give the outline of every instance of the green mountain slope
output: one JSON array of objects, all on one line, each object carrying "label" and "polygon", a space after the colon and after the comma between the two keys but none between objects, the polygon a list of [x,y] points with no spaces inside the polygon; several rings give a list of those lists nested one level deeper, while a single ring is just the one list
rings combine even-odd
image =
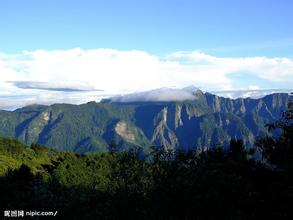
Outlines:
[{"label": "green mountain slope", "polygon": [[138,102],[126,103],[104,102],[98,103],[92,102],[80,105],[58,104],[47,106],[34,105],[18,109],[14,111],[0,111],[0,136],[5,137],[15,138],[27,144],[36,143],[42,144],[52,148],[83,153],[99,151],[103,152],[108,150],[109,144],[115,143],[121,151],[134,146],[140,146],[147,152],[150,145],[164,145],[166,149],[214,146],[218,144],[227,145],[231,138],[242,138],[247,146],[252,146],[256,136],[261,136],[267,133],[264,124],[279,117],[286,108],[288,98],[288,94],[273,94],[260,99],[231,99],[219,97],[208,93],[196,92],[196,100],[179,102]]}]

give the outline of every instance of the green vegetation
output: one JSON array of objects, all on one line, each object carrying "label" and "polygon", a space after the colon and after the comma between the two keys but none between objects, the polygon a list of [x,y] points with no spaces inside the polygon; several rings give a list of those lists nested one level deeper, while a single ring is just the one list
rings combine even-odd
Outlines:
[{"label": "green vegetation", "polygon": [[142,147],[145,152],[149,152],[149,145],[163,145],[174,150],[185,149],[196,146],[201,147],[220,145],[227,147],[231,138],[242,139],[246,147],[252,147],[257,137],[267,135],[265,124],[278,118],[286,106],[288,99],[288,94],[273,94],[260,99],[228,99],[205,93],[198,93],[197,100],[177,102],[108,103],[104,102],[99,103],[91,102],[82,105],[56,104],[49,106],[29,106],[13,111],[0,111],[0,137],[15,138],[28,145],[36,143],[55,149],[83,154],[95,152],[107,152],[110,143],[115,142],[121,151],[128,150],[134,146]]},{"label": "green vegetation", "polygon": [[24,145],[17,140],[10,139],[6,139],[0,138],[0,175],[3,176],[9,169],[11,170],[19,168],[23,163],[31,169],[33,173],[43,172],[42,165],[47,165],[51,164],[51,162],[55,160],[58,154],[55,150],[50,150],[49,149],[37,144],[32,144],[30,148]]},{"label": "green vegetation", "polygon": [[87,154],[76,154],[68,152],[57,152],[37,144],[26,146],[17,141],[8,139],[0,139],[0,167],[1,171],[0,186],[0,207],[4,210],[58,210],[58,217],[69,219],[288,219],[292,218],[293,184],[292,103],[281,119],[270,125],[271,128],[281,129],[281,134],[279,138],[267,137],[258,140],[256,150],[262,151],[263,162],[253,159],[253,151],[247,151],[242,140],[231,139],[229,150],[225,151],[219,146],[200,153],[195,150],[166,151],[164,147],[152,147],[152,152],[147,158],[142,149],[136,146],[124,152],[120,152],[112,142],[110,152]]}]

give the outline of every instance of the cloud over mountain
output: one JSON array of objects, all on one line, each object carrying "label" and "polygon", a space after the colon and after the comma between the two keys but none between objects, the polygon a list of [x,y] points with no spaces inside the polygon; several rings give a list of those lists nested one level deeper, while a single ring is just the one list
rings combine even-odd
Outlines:
[{"label": "cloud over mountain", "polygon": [[193,100],[197,99],[197,95],[203,93],[195,87],[190,86],[192,87],[188,87],[181,89],[167,88],[163,88],[142,92],[134,93],[118,96],[111,97],[110,100],[113,102],[157,102],[178,101]]}]

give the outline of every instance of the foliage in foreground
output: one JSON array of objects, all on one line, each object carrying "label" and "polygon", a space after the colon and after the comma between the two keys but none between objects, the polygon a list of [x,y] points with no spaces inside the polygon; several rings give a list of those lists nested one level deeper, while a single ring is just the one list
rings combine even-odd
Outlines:
[{"label": "foliage in foreground", "polygon": [[[292,170],[273,170],[246,158],[250,157],[243,149],[235,152],[224,153],[220,150],[208,151],[199,155],[194,151],[178,152],[171,158],[165,151],[157,149],[150,160],[141,160],[135,152],[94,154],[90,155],[78,155],[70,153],[62,153],[48,156],[49,162],[44,163],[22,164],[19,168],[7,171],[0,181],[1,207],[7,210],[59,210],[58,215],[73,219],[95,218],[102,219],[120,219],[125,218],[132,219],[202,219],[206,218],[211,219],[221,218],[230,219],[250,219],[268,217],[285,218],[292,214],[290,205],[293,200],[292,180]],[[241,142],[236,142],[233,149],[239,149]]]},{"label": "foliage in foreground", "polygon": [[199,154],[195,151],[167,152],[160,148],[154,148],[150,158],[142,159],[139,149],[134,149],[127,152],[116,153],[113,151],[109,153],[82,155],[49,150],[39,145],[33,145],[29,148],[14,140],[0,139],[0,166],[2,174],[0,181],[0,207],[6,210],[40,210],[49,211],[58,210],[58,218],[65,217],[69,219],[266,219],[287,219],[292,217],[293,189],[292,127],[279,126],[283,131],[283,135],[277,138],[267,137],[258,141],[257,145],[263,153],[265,163],[256,162],[245,149],[241,140],[231,140],[229,152],[224,152],[219,148],[209,150]]}]

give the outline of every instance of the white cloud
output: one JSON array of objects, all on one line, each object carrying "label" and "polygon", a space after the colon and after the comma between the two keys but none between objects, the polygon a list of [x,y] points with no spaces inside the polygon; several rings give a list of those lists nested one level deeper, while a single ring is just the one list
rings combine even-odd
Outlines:
[{"label": "white cloud", "polygon": [[0,109],[13,110],[17,108],[29,105],[36,104],[45,105],[49,105],[57,103],[66,103],[77,104],[86,103],[90,101],[100,101],[100,100],[108,97],[112,95],[110,94],[100,95],[99,92],[91,91],[93,92],[70,92],[70,93],[54,91],[47,92],[43,91],[39,91],[38,93],[24,94],[20,95],[0,96]]},{"label": "white cloud", "polygon": [[249,89],[231,90],[213,91],[211,92],[214,94],[221,96],[235,99],[236,98],[248,98],[248,97],[256,99],[270,94],[277,93],[286,93],[290,94],[292,91],[293,90],[283,89],[262,89],[256,88],[258,89]]},{"label": "white cloud", "polygon": [[10,83],[18,88],[25,89],[36,89],[40,90],[57,91],[69,92],[78,91],[102,91],[100,90],[94,89],[89,83],[85,82],[73,82],[75,83],[68,81],[62,82],[56,81],[58,82],[46,82],[28,81],[8,81],[8,83]]},{"label": "white cloud", "polygon": [[[279,82],[283,82],[288,81],[293,82],[293,60],[285,57],[282,58],[278,57],[274,58],[262,57],[253,57],[227,58],[217,57],[209,55],[199,52],[177,52],[170,55],[169,58],[178,58],[188,60],[191,64],[196,70],[203,69],[209,76],[218,74],[227,78],[229,74],[240,72],[248,72],[254,74],[254,75],[264,79]],[[192,60],[196,64],[192,65]]]},{"label": "white cloud", "polygon": [[[227,90],[240,89],[234,85],[232,77],[235,73],[247,73],[272,83],[280,88],[293,82],[293,59],[286,58],[248,57],[239,58],[217,57],[199,52],[177,52],[170,54],[164,58],[152,55],[146,52],[137,50],[123,51],[112,49],[100,49],[86,50],[75,48],[77,49],[45,51],[47,50],[25,51],[20,54],[0,54],[0,108],[9,108],[9,103],[14,102],[13,106],[22,106],[28,103],[15,98],[9,100],[4,97],[26,95],[31,97],[29,103],[45,103],[60,102],[81,103],[86,100],[97,100],[94,95],[89,97],[89,93],[82,92],[75,96],[71,93],[61,92],[62,89],[67,88],[71,91],[80,90],[104,90],[104,92],[94,92],[96,96],[108,94],[123,94],[131,92],[136,92],[163,87],[174,87],[181,88],[190,85],[194,85],[206,91],[217,90]],[[251,82],[245,84],[245,76],[239,83],[243,89],[261,89],[259,85],[255,84],[250,88]],[[22,82],[23,87],[11,82]],[[47,97],[39,97],[46,93]],[[59,91],[57,96],[55,90]]]},{"label": "white cloud", "polygon": [[196,88],[191,86],[192,87],[186,87],[182,89],[167,88],[163,88],[142,92],[134,93],[118,96],[110,97],[111,101],[116,102],[158,102],[175,101],[194,100],[198,98],[199,97],[197,96],[202,94],[202,92]]}]

